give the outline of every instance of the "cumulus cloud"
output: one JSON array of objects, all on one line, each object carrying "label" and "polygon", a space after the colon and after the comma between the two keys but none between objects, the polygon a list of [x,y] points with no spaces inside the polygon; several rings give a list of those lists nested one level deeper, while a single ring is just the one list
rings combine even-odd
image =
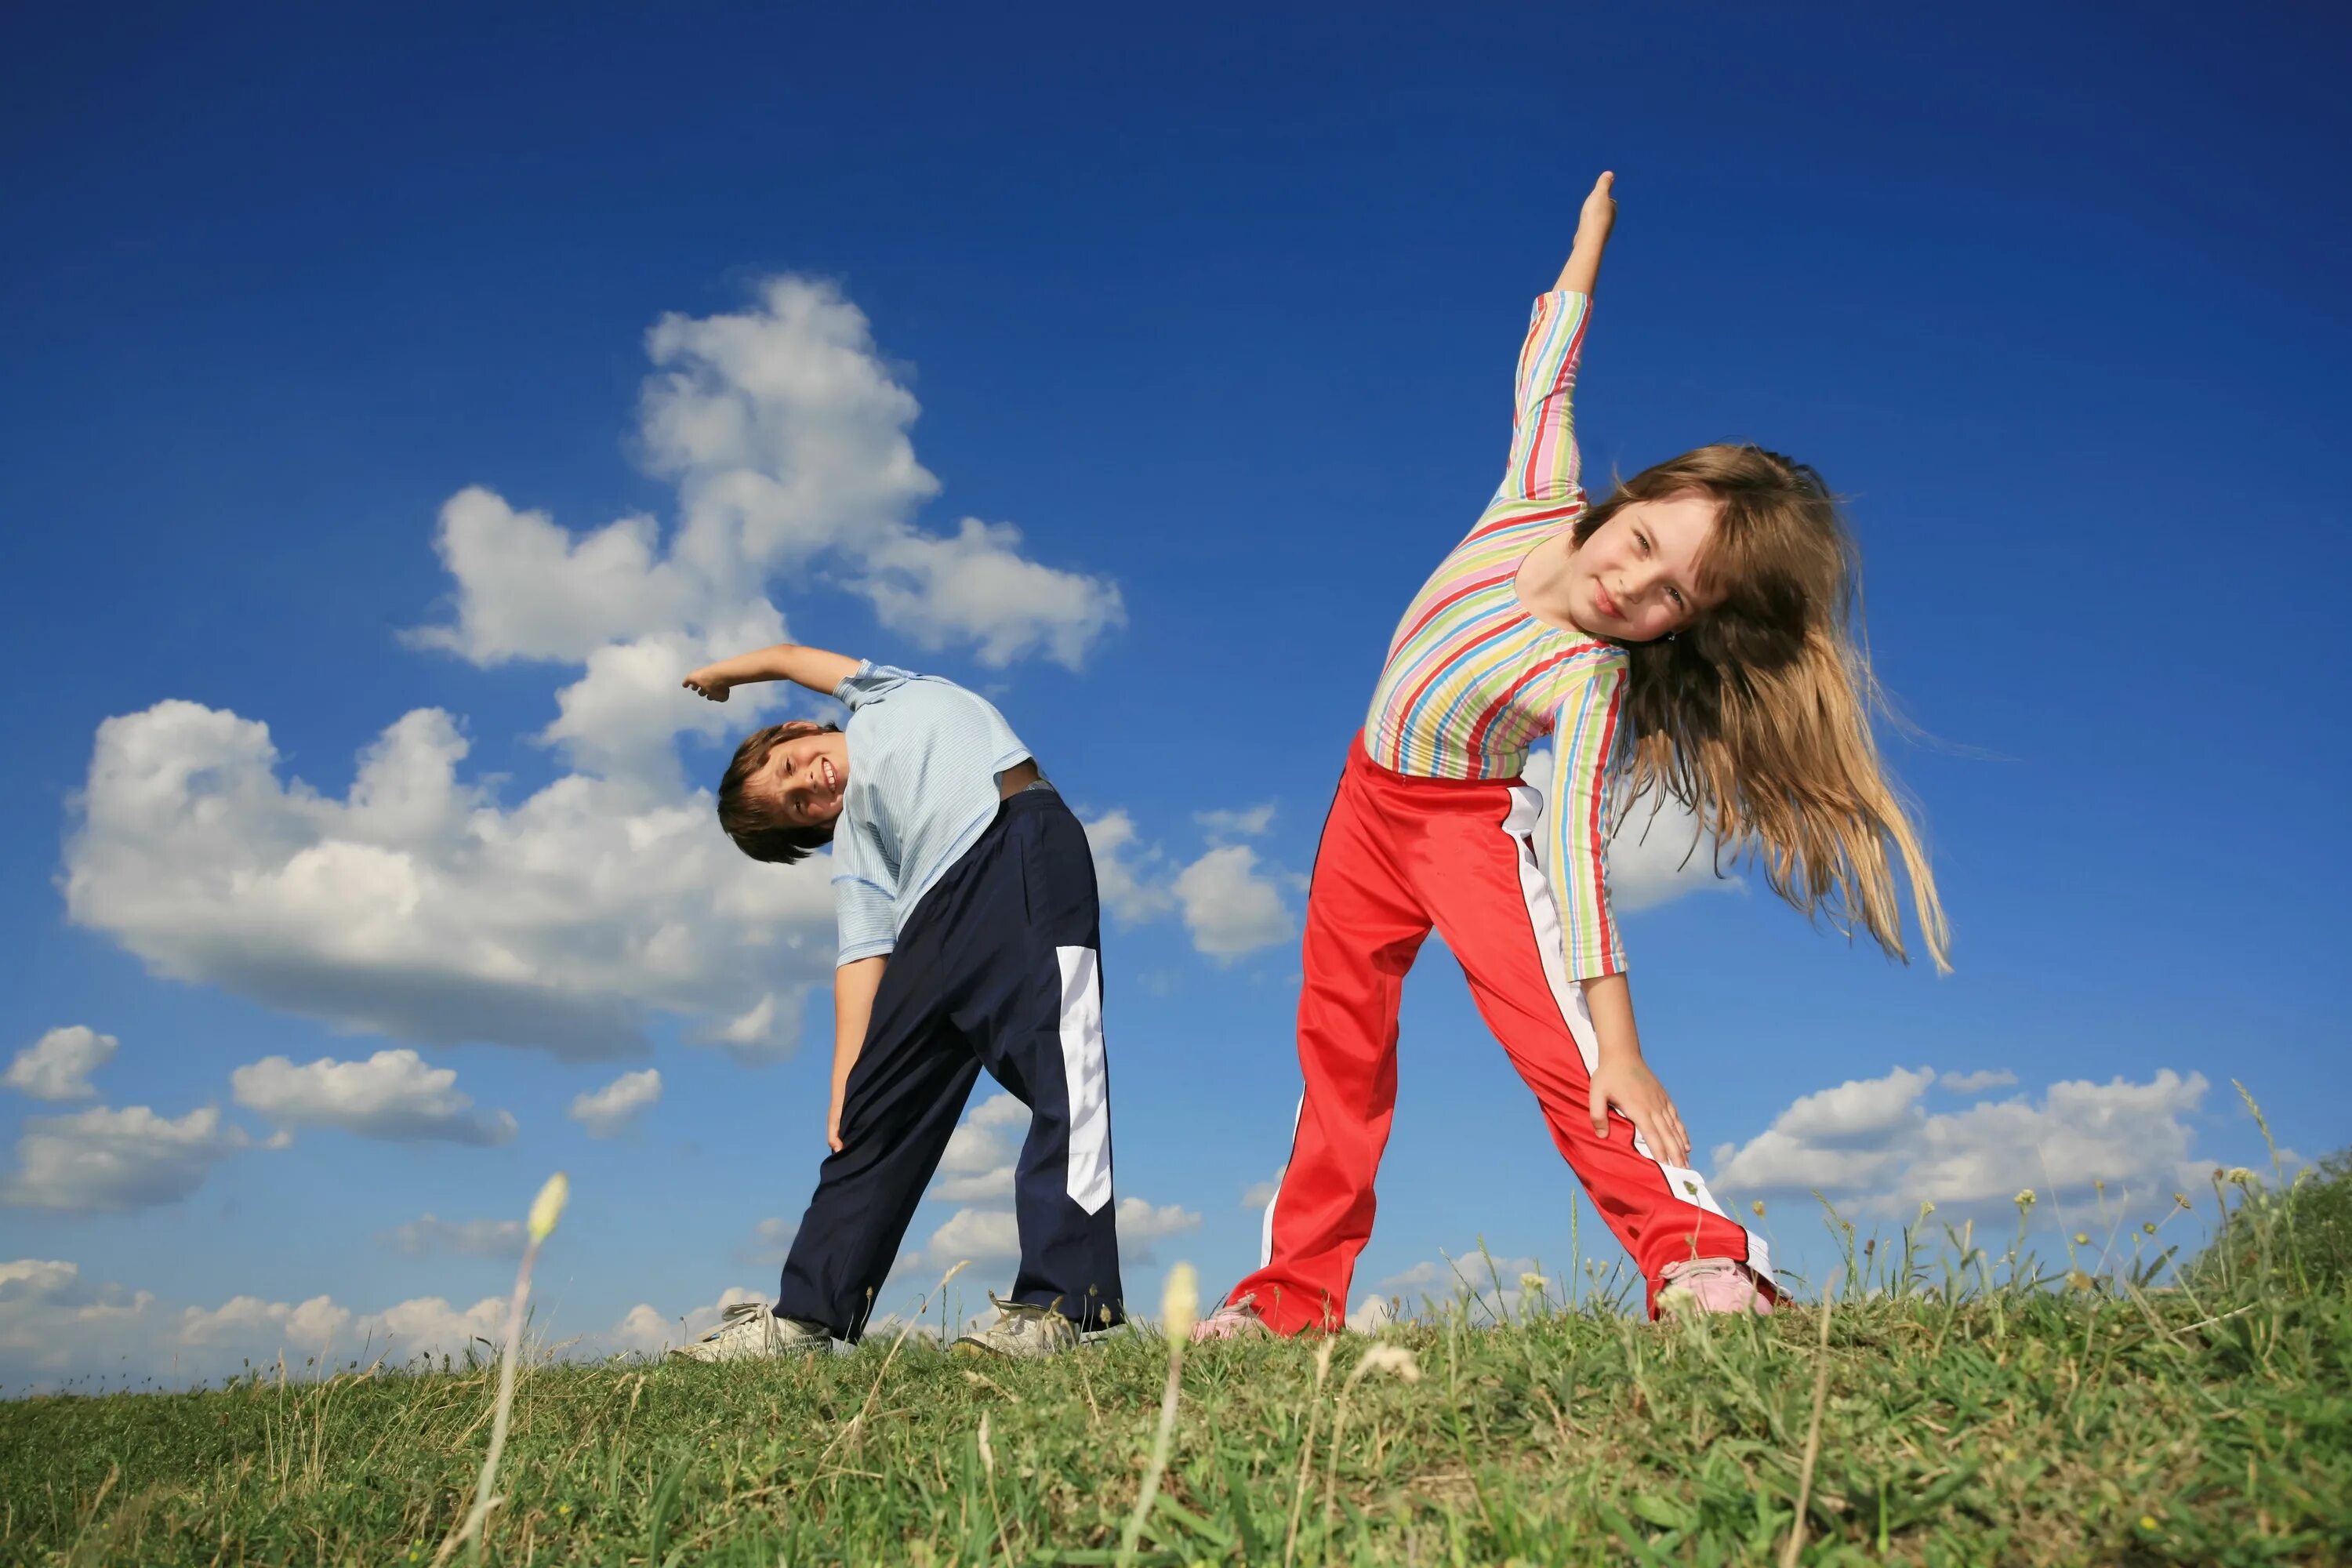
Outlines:
[{"label": "cumulus cloud", "polygon": [[194,1193],[220,1161],[256,1143],[244,1131],[224,1123],[217,1108],[204,1107],[173,1120],[141,1105],[118,1110],[101,1106],[56,1118],[27,1118],[16,1144],[17,1169],[0,1182],[0,1205],[80,1213],[130,1211],[177,1202]]},{"label": "cumulus cloud", "polygon": [[957,1203],[1013,1201],[1015,1159],[1032,1120],[1031,1110],[1010,1093],[992,1094],[972,1107],[952,1133],[929,1197]]},{"label": "cumulus cloud", "polygon": [[1244,1191],[1241,1201],[1243,1209],[1254,1212],[1262,1211],[1275,1197],[1278,1190],[1283,1172],[1278,1170],[1275,1177],[1253,1184]]},{"label": "cumulus cloud", "polygon": [[282,1126],[332,1126],[362,1136],[395,1141],[440,1141],[478,1145],[504,1144],[514,1138],[518,1125],[509,1112],[477,1110],[471,1098],[457,1090],[455,1069],[427,1067],[414,1049],[380,1050],[365,1060],[338,1061],[325,1057],[299,1067],[285,1057],[270,1057],[233,1070],[231,1083],[236,1101]]},{"label": "cumulus cloud", "polygon": [[1150,921],[1173,910],[1174,899],[1164,884],[1160,868],[1164,858],[1158,847],[1142,844],[1131,816],[1124,810],[1113,810],[1083,823],[1096,866],[1098,892],[1103,907],[1121,924],[1131,925]]},{"label": "cumulus cloud", "polygon": [[1236,837],[1253,837],[1262,836],[1269,829],[1276,809],[1276,802],[1269,801],[1246,809],[1219,809],[1195,813],[1195,820],[1213,839],[1220,840]]},{"label": "cumulus cloud", "polygon": [[[368,1311],[320,1293],[295,1302],[242,1292],[216,1304],[167,1304],[151,1292],[89,1282],[70,1261],[26,1258],[0,1262],[0,1384],[37,1389],[88,1374],[169,1377],[194,1384],[234,1373],[244,1363],[268,1366],[282,1353],[298,1375],[315,1361],[320,1370],[349,1361],[397,1366],[443,1357],[491,1356],[502,1338],[508,1304],[503,1295],[461,1306],[441,1297],[417,1297]],[[730,1304],[767,1299],[760,1292],[732,1287],[713,1302],[672,1314],[641,1302],[608,1327],[568,1333],[542,1347],[566,1358],[587,1359],[619,1353],[657,1355],[708,1331]]]},{"label": "cumulus cloud", "polygon": [[1231,845],[1211,849],[1179,873],[1171,886],[1197,952],[1227,963],[1251,952],[1290,940],[1297,929],[1276,883],[1259,872],[1257,852],[1245,845]]},{"label": "cumulus cloud", "polygon": [[1559,1306],[1568,1300],[1560,1278],[1544,1271],[1533,1257],[1492,1257],[1485,1250],[1474,1247],[1455,1256],[1422,1262],[1379,1281],[1376,1294],[1365,1297],[1349,1315],[1349,1325],[1366,1332],[1402,1315],[1412,1315],[1431,1304],[1441,1310],[1468,1299],[1475,1311],[1513,1320],[1540,1305]]},{"label": "cumulus cloud", "polygon": [[593,1137],[610,1138],[625,1130],[638,1115],[660,1100],[663,1081],[657,1069],[649,1068],[624,1074],[602,1088],[574,1097],[567,1114],[584,1127]]},{"label": "cumulus cloud", "polygon": [[[1623,799],[1612,800],[1612,833],[1605,848],[1609,890],[1613,907],[1621,912],[1661,905],[1692,891],[1742,890],[1745,885],[1735,877],[1716,875],[1714,842],[1705,835],[1697,819],[1682,804],[1658,794],[1634,800]],[[1523,777],[1546,798],[1547,826],[1534,836],[1538,862],[1548,870],[1553,837],[1549,823],[1552,752],[1541,747],[1529,755]]]},{"label": "cumulus cloud", "polygon": [[1746,1197],[1818,1191],[1857,1214],[1906,1215],[1926,1201],[1946,1209],[2004,1205],[2024,1186],[2065,1197],[2087,1193],[2095,1181],[2167,1193],[2194,1179],[2202,1167],[2189,1157],[2193,1131],[2189,1121],[2210,1087],[2201,1074],[2159,1070],[2147,1082],[2055,1082],[2041,1094],[1978,1102],[1956,1110],[1929,1112],[1920,1100],[1938,1077],[1931,1068],[1895,1068],[1884,1078],[1853,1081],[1801,1097],[1748,1143],[1717,1147],[1710,1184],[1720,1194]]},{"label": "cumulus cloud", "polygon": [[747,1242],[734,1249],[739,1261],[774,1266],[787,1254],[797,1234],[798,1221],[781,1217],[767,1217],[756,1223]]},{"label": "cumulus cloud", "polygon": [[1178,1205],[1154,1206],[1141,1197],[1130,1196],[1120,1199],[1116,1209],[1121,1262],[1129,1267],[1156,1262],[1154,1242],[1199,1229],[1202,1216]]},{"label": "cumulus cloud", "polygon": [[34,1099],[54,1101],[95,1098],[96,1091],[89,1081],[90,1075],[113,1057],[120,1044],[117,1038],[79,1025],[51,1029],[16,1055],[2,1080],[6,1087]]},{"label": "cumulus cloud", "polygon": [[208,983],[341,1027],[437,1045],[474,1039],[542,1047],[570,1058],[606,1057],[639,1050],[648,1019],[659,1013],[740,1020],[772,1001],[765,1037],[730,1036],[727,1047],[755,1058],[790,1049],[806,987],[831,972],[831,898],[822,858],[785,869],[746,860],[713,828],[708,795],[654,800],[639,788],[573,773],[508,809],[457,772],[468,745],[448,714],[422,709],[395,722],[365,752],[347,796],[338,801],[278,773],[278,756],[265,724],[172,700],[101,724],[67,862],[67,910],[76,923],[109,933],[165,977]]},{"label": "cumulus cloud", "polygon": [[786,623],[765,589],[780,574],[845,587],[919,647],[964,647],[992,666],[1036,654],[1073,666],[1125,616],[1115,583],[1033,561],[1012,526],[967,519],[943,535],[916,526],[913,512],[939,489],[908,439],[919,405],[879,354],[865,316],[829,284],[781,277],[732,314],[665,317],[650,331],[636,442],[651,469],[677,484],[675,526],[632,514],[582,533],[475,485],[442,507],[434,541],[453,585],[445,618],[407,634],[410,643],[488,666],[530,660],[572,671],[540,736],[576,770],[514,805],[459,773],[468,743],[448,713],[419,709],[385,730],[342,800],[284,776],[267,726],[236,714],[172,700],[102,724],[67,858],[68,910],[170,977],[209,984],[339,1026],[431,1044],[476,1039],[539,1046],[575,1058],[632,1054],[656,1015],[683,1017],[691,1035],[754,1059],[790,1052],[807,987],[830,974],[831,903],[823,858],[787,870],[743,860],[712,826],[709,795],[687,789],[677,739],[721,739],[783,700],[773,689],[751,689],[722,708],[681,694],[681,674],[710,657],[782,638]]},{"label": "cumulus cloud", "polygon": [[446,1222],[428,1213],[394,1228],[387,1237],[400,1251],[412,1255],[440,1253],[495,1258],[520,1258],[525,1247],[526,1229],[523,1221],[509,1219],[479,1219]]},{"label": "cumulus cloud", "polygon": [[2014,1072],[2004,1069],[1985,1069],[1963,1073],[1949,1071],[1942,1072],[1937,1080],[1940,1088],[1958,1093],[1976,1093],[1990,1088],[2011,1086],[2019,1081]]}]

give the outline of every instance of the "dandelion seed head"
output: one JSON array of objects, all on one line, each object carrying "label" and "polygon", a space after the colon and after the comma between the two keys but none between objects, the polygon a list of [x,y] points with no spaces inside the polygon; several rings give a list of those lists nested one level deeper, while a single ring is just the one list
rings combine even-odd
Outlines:
[{"label": "dandelion seed head", "polygon": [[534,1200],[529,1214],[528,1233],[532,1243],[542,1242],[553,1231],[568,1201],[569,1186],[568,1176],[560,1170],[550,1177]]},{"label": "dandelion seed head", "polygon": [[1172,1342],[1188,1338],[1198,1318],[1199,1298],[1197,1271],[1189,1262],[1179,1262],[1170,1271],[1163,1289],[1162,1315],[1166,1332]]}]

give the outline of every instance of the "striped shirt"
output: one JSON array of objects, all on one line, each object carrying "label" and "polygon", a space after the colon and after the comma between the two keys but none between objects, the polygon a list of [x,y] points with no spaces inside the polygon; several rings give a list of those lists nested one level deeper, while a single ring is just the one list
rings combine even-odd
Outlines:
[{"label": "striped shirt", "polygon": [[1439,565],[1412,600],[1393,637],[1366,721],[1365,742],[1371,760],[1401,774],[1458,780],[1516,778],[1538,741],[1552,738],[1549,877],[1565,933],[1568,973],[1579,979],[1622,973],[1625,963],[1606,887],[1604,848],[1608,829],[1606,774],[1624,742],[1622,713],[1627,662],[1623,649],[1581,632],[1550,626],[1531,616],[1515,591],[1517,573],[1531,550],[1580,520],[1586,509],[1571,414],[1572,387],[1590,309],[1587,295],[1559,290],[1538,298],[1518,363],[1511,460],[1502,485],[1471,531]]},{"label": "striped shirt", "polygon": [[838,964],[888,952],[923,897],[992,821],[1000,805],[998,775],[1031,756],[998,710],[982,698],[950,682],[865,661],[834,692],[852,710],[844,727],[850,774],[833,839],[833,883],[839,938]]}]

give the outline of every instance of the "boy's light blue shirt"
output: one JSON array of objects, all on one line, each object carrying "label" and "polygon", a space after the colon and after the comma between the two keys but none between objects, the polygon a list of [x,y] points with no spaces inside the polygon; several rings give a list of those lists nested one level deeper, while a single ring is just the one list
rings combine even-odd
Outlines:
[{"label": "boy's light blue shirt", "polygon": [[996,709],[982,698],[946,680],[866,661],[834,693],[851,711],[845,727],[850,773],[833,839],[834,885],[839,937],[838,964],[889,952],[919,901],[992,822],[1000,805],[998,775],[1032,756]]}]

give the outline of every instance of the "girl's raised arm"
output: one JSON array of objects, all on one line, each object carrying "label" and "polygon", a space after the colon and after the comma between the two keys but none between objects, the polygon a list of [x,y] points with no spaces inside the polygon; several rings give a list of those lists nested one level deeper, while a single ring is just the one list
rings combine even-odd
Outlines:
[{"label": "girl's raised arm", "polygon": [[1556,283],[1555,289],[1591,295],[1596,282],[1598,270],[1614,223],[1613,173],[1603,172],[1581,205],[1579,225],[1570,254]]},{"label": "girl's raised arm", "polygon": [[773,680],[788,680],[829,696],[843,681],[858,671],[860,662],[845,655],[798,645],[780,644],[709,664],[687,676],[682,685],[714,701],[724,702],[734,686]]}]

